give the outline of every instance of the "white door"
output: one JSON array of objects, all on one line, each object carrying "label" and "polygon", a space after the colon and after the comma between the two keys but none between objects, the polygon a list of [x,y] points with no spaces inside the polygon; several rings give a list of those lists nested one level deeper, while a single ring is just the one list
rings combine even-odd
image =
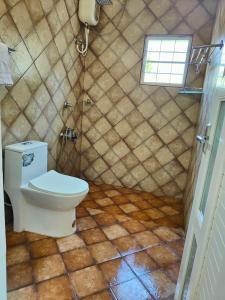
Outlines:
[{"label": "white door", "polygon": [[[210,130],[206,130],[206,135],[199,138],[203,143],[202,146],[203,154],[199,172],[192,210],[189,223],[185,246],[175,297],[176,300],[201,300],[196,295],[202,270],[204,260],[206,253],[216,207],[218,202],[223,176],[225,169],[225,92],[223,82],[218,80],[216,83],[215,93],[210,96],[213,97],[213,104],[211,109]],[[208,298],[212,300],[217,298]],[[225,235],[225,230],[223,234]]]},{"label": "white door", "polygon": [[[2,148],[1,141],[1,133],[0,136],[0,297],[2,300],[6,300],[7,297],[6,292],[6,251],[5,232],[5,225],[4,206],[3,185],[2,166],[2,157],[1,152]],[[0,134],[1,132],[1,121],[0,123]]]}]

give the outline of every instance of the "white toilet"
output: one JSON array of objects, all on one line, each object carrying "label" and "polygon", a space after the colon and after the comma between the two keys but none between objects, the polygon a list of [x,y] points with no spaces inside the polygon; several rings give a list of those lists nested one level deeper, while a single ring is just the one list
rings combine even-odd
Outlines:
[{"label": "white toilet", "polygon": [[73,177],[64,175],[52,170],[47,172],[47,166],[48,144],[43,142],[33,141],[29,141],[5,146],[5,157],[4,188],[10,199],[12,204],[14,217],[14,231],[21,231],[25,230],[54,237],[60,237],[72,234],[76,231],[76,221],[75,208],[85,197],[89,190],[88,183],[83,180]]}]

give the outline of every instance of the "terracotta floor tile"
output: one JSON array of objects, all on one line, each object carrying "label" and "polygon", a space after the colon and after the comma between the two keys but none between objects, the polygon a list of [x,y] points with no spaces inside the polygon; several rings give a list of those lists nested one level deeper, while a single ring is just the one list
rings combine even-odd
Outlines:
[{"label": "terracotta floor tile", "polygon": [[120,192],[115,189],[111,189],[113,190],[109,190],[105,191],[105,193],[108,197],[112,197],[116,196],[121,195]]},{"label": "terracotta floor tile", "polygon": [[46,238],[47,238],[47,236],[35,233],[29,232],[24,233],[26,234],[26,237],[29,242],[32,242]]},{"label": "terracotta floor tile", "polygon": [[104,263],[100,265],[99,266],[103,273],[109,285],[115,285],[119,283],[125,282],[135,277],[134,273],[132,272],[124,260],[120,259],[114,259],[116,260],[109,261]]},{"label": "terracotta floor tile", "polygon": [[114,216],[110,215],[110,214],[105,213],[100,215],[94,216],[94,218],[99,225],[111,225],[116,223],[116,220]]},{"label": "terracotta floor tile", "polygon": [[7,298],[9,300],[37,300],[37,294],[35,289],[34,286],[31,285],[14,291],[8,293]]},{"label": "terracotta floor tile", "polygon": [[178,277],[180,268],[180,263],[175,263],[177,264],[170,265],[166,267],[163,269],[165,272],[174,283],[176,284],[177,282]]},{"label": "terracotta floor tile", "polygon": [[124,212],[128,214],[129,213],[134,212],[139,210],[140,209],[136,206],[130,203],[126,204],[124,204],[119,206],[123,211]]},{"label": "terracotta floor tile", "polygon": [[180,215],[175,215],[171,217],[170,216],[171,221],[178,225],[182,227],[184,226],[184,218],[182,214],[178,214]]},{"label": "terracotta floor tile", "polygon": [[99,199],[104,198],[107,196],[105,195],[109,196],[107,194],[102,191],[96,191],[98,192],[93,192],[91,193],[91,197],[94,199]]},{"label": "terracotta floor tile", "polygon": [[14,246],[25,243],[26,241],[26,237],[25,232],[17,232],[9,231],[11,232],[7,232],[6,236],[6,240],[7,246]]},{"label": "terracotta floor tile", "polygon": [[135,193],[129,193],[131,194],[126,194],[126,196],[131,202],[135,202],[143,200],[143,198],[139,195]]},{"label": "terracotta floor tile", "polygon": [[139,200],[141,201],[138,201],[134,204],[141,209],[145,209],[152,208],[152,207],[148,201],[144,200]]},{"label": "terracotta floor tile", "polygon": [[177,240],[181,239],[180,238],[180,236],[173,232],[173,231],[166,227],[160,227],[152,231],[160,238],[160,239],[164,241],[171,242]]},{"label": "terracotta floor tile", "polygon": [[168,218],[170,217],[163,217],[165,218],[160,218],[153,221],[160,226],[164,226],[168,227],[173,228],[177,226],[175,223],[173,223],[171,219]]},{"label": "terracotta floor tile", "polygon": [[100,242],[102,242],[106,240],[106,237],[102,230],[98,228],[95,228],[81,232],[81,235],[84,240],[85,241],[87,245],[94,244]]},{"label": "terracotta floor tile", "polygon": [[120,256],[114,245],[111,242],[107,241],[106,242],[102,242],[100,243],[94,244],[88,247],[93,257],[97,262],[98,263],[104,262],[110,260],[114,258],[118,258]]},{"label": "terracotta floor tile", "polygon": [[30,259],[30,255],[26,245],[19,245],[17,246],[8,248],[7,251],[7,266],[9,266],[20,263],[28,261]]},{"label": "terracotta floor tile", "polygon": [[148,231],[144,231],[144,232],[137,233],[133,235],[134,237],[137,241],[142,247],[148,247],[156,245],[160,243],[160,241],[157,236],[152,233],[153,232]]},{"label": "terracotta floor tile", "polygon": [[153,261],[147,253],[143,251],[139,252],[126,256],[125,259],[126,261],[134,272],[138,275],[144,274],[148,272],[150,272],[158,268],[157,264]]},{"label": "terracotta floor tile", "polygon": [[124,256],[138,251],[141,250],[140,244],[139,246],[137,242],[133,237],[129,236],[125,236],[115,240],[113,240],[113,244],[115,245],[119,252],[120,252],[121,256]]},{"label": "terracotta floor tile", "polygon": [[123,213],[124,214],[117,214],[113,216],[117,219],[118,222],[123,222],[127,221],[132,220],[132,218]]},{"label": "terracotta floor tile", "polygon": [[46,256],[56,254],[58,251],[57,245],[55,240],[51,238],[46,238],[48,239],[43,239],[30,243],[30,249],[31,255],[33,258],[37,258]]},{"label": "terracotta floor tile", "polygon": [[33,271],[34,277],[36,282],[38,282],[56,277],[65,273],[65,269],[63,261],[61,257],[61,256],[56,254],[51,256],[46,257],[37,259],[32,262],[33,267]]},{"label": "terracotta floor tile", "polygon": [[77,207],[76,208],[76,216],[77,218],[81,218],[84,217],[89,216],[88,212],[87,212],[86,208],[79,206]]},{"label": "terracotta floor tile", "polygon": [[55,278],[39,283],[37,286],[37,288],[38,300],[48,300],[52,299],[63,300],[72,300],[74,299],[72,290],[68,279],[65,275],[60,277]]},{"label": "terracotta floor tile", "polygon": [[102,273],[98,267],[97,266],[93,266],[75,272],[70,274],[71,281],[75,289],[78,296],[79,297],[84,297],[100,291],[106,289],[107,287],[105,280]]},{"label": "terracotta floor tile", "polygon": [[168,247],[164,245],[160,246],[162,245],[147,249],[146,251],[159,265],[163,267],[167,265],[172,264],[178,261],[179,261],[179,257]]},{"label": "terracotta floor tile", "polygon": [[182,256],[184,248],[184,243],[186,242],[182,239],[176,241],[174,241],[170,243],[168,243],[170,247],[171,248],[175,250],[178,254],[178,255]]},{"label": "terracotta floor tile", "polygon": [[125,197],[127,196],[121,195],[117,196],[112,197],[113,202],[118,205],[123,204],[129,203],[129,200]]},{"label": "terracotta floor tile", "polygon": [[135,211],[137,212],[133,212],[128,215],[134,219],[141,221],[149,221],[151,218],[143,211]]},{"label": "terracotta floor tile", "polygon": [[77,219],[77,230],[80,231],[86,230],[89,229],[96,227],[97,227],[97,225],[94,219],[92,218],[94,217],[85,217]]},{"label": "terracotta floor tile", "polygon": [[66,236],[67,237],[57,239],[57,241],[56,241],[60,252],[63,252],[68,251],[74,249],[85,247],[85,243],[84,242],[77,234],[72,234],[74,235]]},{"label": "terracotta floor tile", "polygon": [[122,237],[128,235],[129,235],[128,231],[121,226],[122,225],[115,224],[113,225],[112,225],[105,227],[102,228],[105,234],[108,238],[110,240],[111,240]]},{"label": "terracotta floor tile", "polygon": [[89,215],[93,216],[104,213],[104,210],[100,209],[87,208],[87,210],[89,214]]},{"label": "terracotta floor tile", "polygon": [[158,207],[156,208],[164,206],[167,204],[162,200],[158,198],[154,197],[153,198],[148,200],[148,201],[150,204],[151,205],[154,207]]},{"label": "terracotta floor tile", "polygon": [[118,300],[149,300],[153,299],[142,284],[138,279],[134,279],[129,281],[112,287],[112,289],[115,295]]},{"label": "terracotta floor tile", "polygon": [[174,294],[176,285],[167,277],[165,273],[160,270],[157,270],[140,277],[141,280],[146,287],[149,291],[152,296],[156,299],[166,299],[172,295]]},{"label": "terracotta floor tile", "polygon": [[31,266],[28,262],[24,262],[26,263],[23,263],[11,266],[12,267],[7,268],[7,280],[8,290],[16,289],[32,284],[33,279],[32,276],[32,270]]},{"label": "terracotta floor tile", "polygon": [[169,206],[162,206],[164,207],[160,207],[160,210],[164,213],[169,216],[173,216],[174,215],[179,214],[179,211],[175,210],[173,207]]},{"label": "terracotta floor tile", "polygon": [[94,200],[98,203],[97,204],[103,207],[111,205],[115,204],[114,203],[110,198],[107,197],[102,199],[98,199]]},{"label": "terracotta floor tile", "polygon": [[146,230],[145,226],[139,222],[135,220],[130,220],[128,221],[127,221],[123,223],[122,224],[123,227],[127,229],[130,233],[134,233],[144,231]]},{"label": "terracotta floor tile", "polygon": [[165,214],[158,210],[159,209],[153,208],[151,209],[146,210],[144,211],[148,216],[149,214],[150,218],[154,220],[157,219],[161,218],[165,216]]},{"label": "terracotta floor tile", "polygon": [[99,293],[93,294],[95,295],[88,296],[82,299],[85,300],[111,300],[115,299],[112,295],[110,291],[106,290],[104,291],[103,291]]},{"label": "terracotta floor tile", "polygon": [[156,223],[154,222],[156,221],[140,221],[140,223],[142,223],[146,228],[151,230],[156,228],[160,226]]},{"label": "terracotta floor tile", "polygon": [[110,205],[112,206],[108,206],[104,208],[104,211],[111,214],[123,214],[123,212],[120,208],[119,206],[115,205]]},{"label": "terracotta floor tile", "polygon": [[88,200],[90,201],[85,201],[81,202],[81,204],[80,205],[85,208],[87,209],[88,208],[96,209],[100,207],[99,206],[94,200]]},{"label": "terracotta floor tile", "polygon": [[94,262],[92,257],[90,253],[87,248],[82,248],[78,249],[75,249],[68,252],[64,252],[63,255],[63,260],[65,264],[68,271],[70,272],[78,270],[89,266],[93,265]]},{"label": "terracotta floor tile", "polygon": [[94,184],[90,183],[89,184],[89,188],[91,193],[94,192],[99,191],[102,189],[100,187]]}]

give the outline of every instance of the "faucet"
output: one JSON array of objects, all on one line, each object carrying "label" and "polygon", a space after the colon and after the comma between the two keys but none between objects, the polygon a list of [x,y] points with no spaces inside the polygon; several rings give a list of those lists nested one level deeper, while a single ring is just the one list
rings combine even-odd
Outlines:
[{"label": "faucet", "polygon": [[66,127],[66,128],[62,133],[61,131],[60,136],[63,140],[63,142],[67,142],[67,140],[69,140],[73,142],[75,144],[79,136],[79,133],[75,131],[76,130],[68,127]]}]

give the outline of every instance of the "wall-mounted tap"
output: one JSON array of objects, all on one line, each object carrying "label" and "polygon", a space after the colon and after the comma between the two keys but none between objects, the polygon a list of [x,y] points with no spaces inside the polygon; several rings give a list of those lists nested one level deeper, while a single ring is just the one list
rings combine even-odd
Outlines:
[{"label": "wall-mounted tap", "polygon": [[66,128],[66,129],[60,133],[60,138],[62,138],[63,142],[65,142],[66,144],[67,140],[73,141],[72,142],[75,144],[79,136],[79,133],[74,129],[67,127]]}]

